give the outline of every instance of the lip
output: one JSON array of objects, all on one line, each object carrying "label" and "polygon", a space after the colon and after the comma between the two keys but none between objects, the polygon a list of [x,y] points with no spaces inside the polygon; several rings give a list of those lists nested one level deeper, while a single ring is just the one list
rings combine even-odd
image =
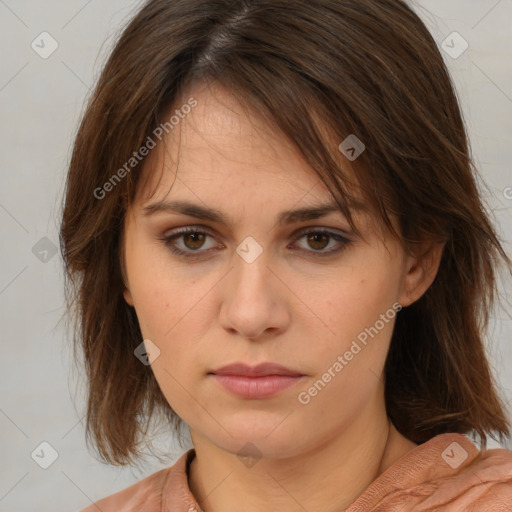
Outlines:
[{"label": "lip", "polygon": [[273,375],[290,376],[303,376],[300,372],[295,371],[278,364],[269,362],[265,362],[255,366],[251,366],[244,363],[235,363],[227,365],[219,369],[210,372],[217,375],[233,375],[251,377],[261,377]]},{"label": "lip", "polygon": [[243,363],[234,363],[213,371],[209,373],[223,388],[240,397],[251,399],[259,399],[271,397],[300,381],[305,375],[277,364],[273,363],[262,363],[256,366],[250,366]]}]

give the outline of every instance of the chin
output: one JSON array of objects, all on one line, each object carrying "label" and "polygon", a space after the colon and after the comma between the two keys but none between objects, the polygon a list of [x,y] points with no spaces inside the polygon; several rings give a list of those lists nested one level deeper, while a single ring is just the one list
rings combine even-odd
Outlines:
[{"label": "chin", "polygon": [[226,451],[239,456],[243,459],[245,455],[250,458],[281,459],[293,457],[302,454],[307,448],[314,449],[314,440],[309,439],[306,430],[296,423],[299,417],[291,419],[295,415],[284,409],[283,411],[270,413],[265,411],[239,412],[230,418],[226,416],[219,417],[218,421],[224,428],[215,429],[215,433],[202,431],[202,435],[210,440],[213,444]]}]

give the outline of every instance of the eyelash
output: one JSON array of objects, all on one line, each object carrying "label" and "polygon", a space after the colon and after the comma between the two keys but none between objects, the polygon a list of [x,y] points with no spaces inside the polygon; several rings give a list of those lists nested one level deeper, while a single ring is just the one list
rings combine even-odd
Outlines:
[{"label": "eyelash", "polygon": [[[171,252],[179,256],[186,258],[200,258],[211,249],[205,251],[200,249],[196,251],[191,250],[185,251],[179,249],[174,245],[174,241],[180,237],[187,234],[202,234],[214,237],[213,233],[207,229],[192,226],[181,229],[170,235],[160,237],[160,239]],[[339,253],[345,249],[351,242],[350,240],[340,234],[319,228],[320,229],[310,229],[299,232],[295,237],[292,243],[295,243],[306,235],[315,234],[325,235],[334,240],[342,244],[341,247],[327,251],[322,250],[318,251],[302,249],[298,249],[298,251],[311,253],[308,255],[315,257],[325,257]]]}]

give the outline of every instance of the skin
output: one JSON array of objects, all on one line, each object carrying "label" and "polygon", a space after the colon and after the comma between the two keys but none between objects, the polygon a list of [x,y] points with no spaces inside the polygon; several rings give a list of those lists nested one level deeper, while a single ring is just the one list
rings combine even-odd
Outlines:
[{"label": "skin", "polygon": [[[383,369],[395,320],[390,321],[306,406],[298,401],[298,393],[309,389],[350,346],[353,340],[398,301],[405,308],[426,292],[437,272],[442,250],[436,246],[422,259],[406,254],[398,242],[379,230],[368,212],[357,212],[354,218],[366,241],[351,235],[350,225],[340,212],[287,226],[277,226],[277,215],[284,210],[331,202],[329,191],[285,138],[254,114],[246,112],[228,92],[214,85],[189,90],[199,103],[174,131],[152,152],[145,169],[147,180],[127,214],[123,233],[126,280],[125,300],[135,308],[143,335],[160,348],[160,355],[150,366],[172,409],[189,425],[196,456],[190,467],[189,486],[205,512],[266,511],[338,511],[347,507],[384,471],[416,445],[397,432],[385,413]],[[274,362],[305,374],[301,381],[269,398],[254,400],[240,398],[223,389],[208,372],[234,362],[257,364],[264,361]],[[188,201],[222,211],[230,220],[229,226],[164,210],[145,215],[144,208],[163,199]],[[198,240],[186,235],[174,239],[175,246],[190,252],[203,251],[196,260],[173,254],[162,238],[185,226],[207,229],[214,234]],[[322,228],[345,236],[351,241],[341,251],[317,258],[313,254],[341,246],[332,238],[309,242],[307,237],[293,235],[304,228],[313,231]],[[248,235],[254,238],[264,250],[252,263],[247,263],[235,250]],[[237,452],[250,441],[260,454],[254,465],[247,466]],[[347,160],[339,159],[348,171]]]}]

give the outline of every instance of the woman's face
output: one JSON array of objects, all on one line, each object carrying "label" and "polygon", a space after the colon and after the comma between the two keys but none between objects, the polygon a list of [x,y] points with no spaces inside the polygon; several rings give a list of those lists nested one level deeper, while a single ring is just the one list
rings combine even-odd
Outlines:
[{"label": "woman's face", "polygon": [[[249,117],[228,93],[217,87],[192,91],[198,105],[167,135],[165,152],[161,144],[151,156],[147,186],[128,212],[125,224],[126,301],[135,308],[144,338],[158,347],[160,353],[150,366],[172,409],[190,426],[191,432],[234,454],[250,441],[266,457],[283,458],[314,449],[336,436],[363,414],[370,415],[384,405],[382,372],[399,303],[406,306],[422,293],[415,280],[417,272],[396,241],[385,236],[386,247],[364,210],[355,213],[355,221],[367,239],[365,243],[351,232],[349,223],[337,209],[319,216],[284,213],[333,204],[329,191],[286,140],[256,117]],[[251,368],[269,362],[289,370],[269,367],[250,376],[241,368],[221,369],[227,365],[244,364]],[[179,159],[179,172],[173,163]]]}]

